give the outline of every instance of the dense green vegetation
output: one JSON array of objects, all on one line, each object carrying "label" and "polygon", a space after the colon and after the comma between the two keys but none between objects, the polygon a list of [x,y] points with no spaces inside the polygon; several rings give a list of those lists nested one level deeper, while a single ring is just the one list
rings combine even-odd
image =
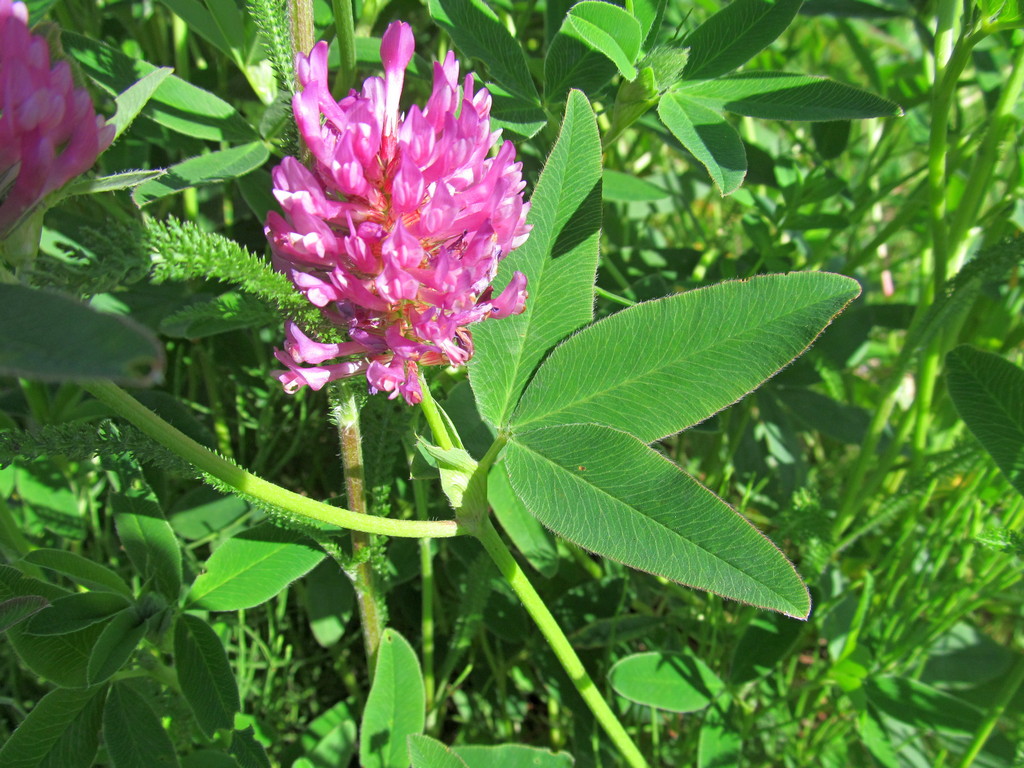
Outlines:
[{"label": "dense green vegetation", "polygon": [[[417,42],[401,106],[429,97],[433,63],[452,49],[494,96],[492,117],[516,147],[532,208],[532,239],[502,262],[495,293],[521,268],[538,309],[521,356],[535,361],[501,380],[510,318],[473,325],[478,357],[467,368],[427,367],[427,409],[366,393],[364,377],[288,395],[271,375],[285,317],[328,335],[323,318],[270,263],[263,222],[275,205],[270,172],[287,154],[305,156],[292,119],[292,33],[284,0],[50,1],[30,2],[31,20],[67,58],[119,135],[90,172],[49,197],[45,217],[6,234],[0,302],[0,766],[518,766],[885,766],[1020,766],[1024,760],[1020,577],[1024,545],[1024,157],[1018,141],[1024,116],[1024,13],[1012,2],[794,0],[679,3],[444,0],[379,2],[294,4],[298,40],[330,39],[336,95],[380,72],[380,37],[396,18],[410,23]],[[521,600],[510,562],[520,566],[597,686],[587,704]],[[649,536],[602,501],[636,485],[642,521],[677,515]],[[472,511],[497,433],[503,450],[484,491],[501,532],[492,540]],[[330,507],[423,526],[348,533]],[[752,522],[794,565],[812,600],[776,550],[664,459],[669,459]],[[608,476],[557,498],[556,469]],[[346,450],[362,434],[362,467]],[[527,745],[490,753],[472,745]]]}]

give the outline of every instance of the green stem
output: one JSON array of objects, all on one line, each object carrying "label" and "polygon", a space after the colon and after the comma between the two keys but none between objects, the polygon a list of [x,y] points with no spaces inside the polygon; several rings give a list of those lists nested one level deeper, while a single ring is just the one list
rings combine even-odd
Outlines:
[{"label": "green stem", "polygon": [[399,520],[363,515],[350,510],[331,506],[300,495],[269,482],[237,466],[185,435],[144,406],[115,384],[107,381],[94,380],[80,383],[83,388],[157,442],[188,461],[199,470],[216,478],[230,487],[299,516],[349,529],[384,535],[413,538],[458,536],[466,533],[454,520],[438,521]]},{"label": "green stem", "polygon": [[969,228],[977,223],[984,194],[989,190],[992,174],[1001,154],[999,150],[1007,133],[1018,122],[1012,111],[1019,101],[1024,83],[1024,46],[1020,46],[1011,68],[1010,75],[1000,95],[996,106],[988,121],[988,128],[949,229],[950,239],[957,244],[962,243]]},{"label": "green stem", "polygon": [[380,0],[363,0],[360,11],[361,13],[357,26],[358,31],[361,36],[367,36],[371,35],[379,15],[385,4]]},{"label": "green stem", "polygon": [[[485,505],[481,511],[461,509],[456,512],[469,532],[478,538],[549,644],[571,681],[608,735],[632,768],[647,768],[648,764],[613,711],[605,701],[552,614],[496,531],[487,514],[488,510]],[[451,449],[455,444],[422,376],[420,380],[423,398],[420,405],[436,441],[441,448]],[[499,435],[477,467],[477,472],[486,472],[507,442],[507,436]]]},{"label": "green stem", "polygon": [[915,473],[923,469],[932,423],[932,408],[944,347],[943,335],[939,334],[927,347],[916,378],[916,388],[914,400],[915,420],[911,444],[912,450],[912,467]]},{"label": "green stem", "polygon": [[484,519],[476,535],[498,568],[502,575],[515,592],[550,646],[575,687],[609,737],[632,768],[646,768],[648,764],[626,731],[621,722],[604,699],[550,611],[500,537],[489,519]]},{"label": "green stem", "polygon": [[972,48],[985,37],[985,33],[976,33],[961,40],[954,48],[948,62],[936,62],[936,84],[931,107],[931,123],[929,143],[928,179],[933,258],[932,282],[923,299],[925,303],[930,302],[940,292],[947,277],[948,259],[951,244],[947,240],[947,208],[946,203],[947,183],[948,127],[953,100],[960,77],[969,62]]},{"label": "green stem", "polygon": [[356,57],[353,6],[352,0],[332,0],[332,6],[334,17],[339,57],[339,67],[335,75],[332,90],[334,98],[340,100],[352,88],[355,78]]},{"label": "green stem", "polygon": [[[932,303],[939,297],[947,279],[951,261],[950,253],[960,253],[960,243],[951,240],[952,230],[947,224],[948,164],[949,152],[948,139],[949,121],[960,77],[969,62],[973,47],[988,34],[983,30],[960,38],[954,46],[952,37],[958,22],[957,14],[959,7],[957,0],[941,0],[935,46],[935,87],[931,104],[928,164],[928,179],[932,261],[930,281],[925,269],[922,278],[920,302],[922,306]],[[914,468],[921,469],[931,425],[933,398],[943,350],[943,342],[941,335],[929,344],[921,361],[916,381],[917,391],[914,404],[916,419],[912,440]]]},{"label": "green stem", "polygon": [[310,53],[315,43],[313,0],[290,0],[289,5],[290,11],[293,52],[306,55]]},{"label": "green stem", "polygon": [[953,52],[961,6],[960,0],[939,0],[938,4],[934,48],[934,55],[935,77],[936,81],[941,77]]},{"label": "green stem", "polygon": [[[435,713],[436,681],[435,673],[434,616],[434,600],[433,547],[431,539],[422,539],[420,544],[421,588],[421,658],[428,718],[432,721]],[[427,519],[428,513],[425,480],[412,480],[415,508],[420,519]]]},{"label": "green stem", "polygon": [[[363,531],[353,530],[351,534],[353,556],[356,562],[352,576],[360,618],[366,656],[371,679],[376,665],[376,657],[386,621],[382,594],[377,590],[376,577],[369,557],[372,541],[369,534]],[[345,482],[347,503],[356,514],[367,515],[362,445],[358,405],[353,387],[342,384],[339,401],[335,411],[337,421]]]}]

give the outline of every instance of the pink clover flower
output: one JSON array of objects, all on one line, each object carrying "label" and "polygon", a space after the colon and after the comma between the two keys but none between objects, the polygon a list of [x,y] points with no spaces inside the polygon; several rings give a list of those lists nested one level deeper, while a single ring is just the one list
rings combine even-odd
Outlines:
[{"label": "pink clover flower", "polygon": [[274,373],[289,393],[307,385],[316,391],[330,381],[363,373],[372,393],[385,392],[414,404],[422,400],[417,366],[465,363],[473,354],[471,323],[521,313],[527,296],[525,276],[518,272],[496,297],[491,286],[500,260],[526,240],[528,203],[523,202],[524,183],[513,145],[506,141],[494,150],[501,133],[490,129],[491,96],[485,89],[474,90],[473,75],[467,75],[459,88],[459,65],[453,53],[434,65],[433,91],[426,104],[399,111],[405,72],[415,49],[410,25],[396,21],[387,28],[380,49],[385,77],[371,77],[338,102],[329,94],[326,42],[296,60],[301,92],[294,97],[293,108],[299,131],[312,156],[309,169],[290,156],[273,170],[274,193],[285,215],[269,213],[265,228],[275,263],[330,323],[343,330],[351,341],[327,345],[310,339],[290,320],[286,325],[285,349],[275,354],[287,369]]},{"label": "pink clover flower", "polygon": [[29,31],[27,9],[24,3],[0,0],[0,239],[8,234],[33,211],[42,199],[91,167],[100,153],[109,146],[114,137],[115,127],[96,114],[89,93],[84,89],[74,87],[70,66],[65,60],[51,64],[49,45],[44,38]]}]

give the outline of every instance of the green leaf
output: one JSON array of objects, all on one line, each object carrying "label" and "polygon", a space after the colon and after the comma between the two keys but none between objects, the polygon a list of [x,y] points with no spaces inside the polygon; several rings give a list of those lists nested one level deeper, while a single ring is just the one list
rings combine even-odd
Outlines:
[{"label": "green leaf", "polygon": [[600,0],[582,0],[569,10],[561,30],[584,43],[587,47],[603,54],[615,64],[620,74],[627,80],[635,80],[637,73],[634,64],[643,40],[643,32],[639,23],[631,14],[616,5]]},{"label": "green leaf", "polygon": [[864,90],[823,77],[768,71],[742,73],[709,81],[681,83],[674,91],[717,111],[725,111],[765,119],[804,121],[827,121],[902,116],[902,109],[895,103]]},{"label": "green leaf", "polygon": [[784,659],[799,637],[803,628],[800,623],[776,614],[755,617],[740,637],[733,652],[729,680],[735,685],[747,682],[770,674]]},{"label": "green leaf", "polygon": [[264,747],[255,737],[255,729],[251,726],[242,731],[237,730],[233,733],[230,753],[237,761],[240,768],[271,768],[271,764]]},{"label": "green leaf", "polygon": [[36,595],[26,595],[6,599],[0,602],[0,632],[4,632],[30,618],[46,608],[52,604],[46,598]]},{"label": "green leaf", "polygon": [[463,54],[486,63],[488,73],[492,79],[508,91],[532,103],[539,103],[539,97],[528,67],[523,50],[491,8],[481,0],[428,0],[429,11],[435,22],[447,32]]},{"label": "green leaf", "polygon": [[741,765],[742,745],[742,735],[729,723],[728,702],[720,700],[711,704],[702,723],[699,738],[697,768],[723,768]]},{"label": "green leaf", "polygon": [[[7,638],[24,664],[35,673],[62,686],[72,688],[85,687],[86,669],[91,650],[103,628],[98,624],[70,634],[53,636],[34,636],[26,634],[24,625],[12,626],[7,632]],[[43,598],[51,603],[71,593],[54,585],[24,576],[16,568],[0,564],[0,599],[7,600],[12,598],[34,596]]]},{"label": "green leaf", "polygon": [[98,748],[102,711],[106,685],[84,689],[59,688],[51,691],[42,698],[0,749],[0,764],[6,768],[91,768]]},{"label": "green leaf", "polygon": [[1024,371],[995,354],[981,351],[962,345],[952,350],[946,357],[947,386],[955,407],[970,430],[994,460],[1007,479],[1020,493],[1024,494]]},{"label": "green leaf", "polygon": [[269,150],[262,142],[257,141],[191,158],[169,167],[163,175],[138,185],[133,192],[133,201],[140,207],[159,199],[193,187],[239,178],[261,166],[269,157]]},{"label": "green leaf", "polygon": [[172,603],[176,603],[180,595],[182,580],[182,556],[177,537],[163,514],[155,496],[148,492],[129,494],[112,494],[110,500],[114,521],[119,539],[133,565],[147,581],[151,580],[157,590]]},{"label": "green leaf", "polygon": [[570,635],[570,640],[575,649],[605,649],[625,643],[649,639],[655,633],[664,628],[664,618],[651,615],[627,613],[610,617],[596,619],[584,625]]},{"label": "green leaf", "polygon": [[132,606],[123,610],[114,616],[105,626],[92,650],[87,667],[87,683],[94,684],[106,681],[125,665],[144,636],[147,626],[145,621],[136,608]]},{"label": "green leaf", "polygon": [[192,542],[208,537],[222,537],[239,531],[244,522],[243,517],[250,509],[247,503],[236,495],[222,496],[203,489],[190,496],[171,517],[169,521],[176,534],[186,540]]},{"label": "green leaf", "polygon": [[464,505],[472,507],[485,502],[482,481],[472,482],[477,463],[461,445],[461,441],[450,420],[442,411],[443,416],[449,428],[448,432],[457,447],[450,449],[441,449],[420,438],[417,447],[428,461],[439,470],[442,489],[454,509],[461,509]]},{"label": "green leaf", "polygon": [[699,659],[689,654],[680,654],[649,652],[631,655],[617,661],[608,672],[609,682],[618,694],[634,702],[659,709],[681,713],[698,711],[708,706],[724,687],[718,677]]},{"label": "green leaf", "polygon": [[465,762],[448,747],[441,742],[428,736],[420,734],[411,734],[408,738],[408,747],[412,768],[469,768]]},{"label": "green leaf", "polygon": [[116,126],[115,139],[122,135],[153,96],[165,79],[171,75],[173,70],[167,66],[154,69],[126,89],[115,98],[116,110],[111,122]]},{"label": "green leaf", "polygon": [[900,759],[884,727],[870,708],[866,708],[861,711],[857,721],[857,732],[863,745],[867,748],[875,759],[885,768],[900,768]]},{"label": "green leaf", "polygon": [[688,80],[709,80],[730,72],[743,64],[778,38],[794,19],[802,4],[802,0],[734,0],[721,10],[711,16],[685,39],[684,47],[689,47],[689,58],[682,77]]},{"label": "green leaf", "polygon": [[101,313],[69,297],[16,284],[2,284],[0,288],[0,336],[5,340],[0,352],[0,374],[50,381],[96,378],[107,379],[129,386],[147,386],[159,379],[163,365],[163,348],[152,333],[128,318]]},{"label": "green leaf", "polygon": [[662,121],[682,144],[707,170],[723,196],[730,194],[741,185],[747,170],[746,154],[740,136],[721,114],[675,93],[668,93],[658,102],[658,114]]},{"label": "green leaf", "polygon": [[970,734],[975,732],[982,722],[983,714],[978,708],[955,696],[915,680],[900,677],[871,675],[865,681],[864,686],[868,701],[888,716],[900,722],[914,726],[928,732],[938,731],[951,733]]},{"label": "green leaf", "polygon": [[379,646],[374,678],[367,700],[360,729],[360,765],[364,768],[408,768],[410,761],[407,739],[409,735],[422,733],[425,723],[425,692],[419,662],[413,649],[401,635],[389,628],[385,630]]},{"label": "green leaf", "polygon": [[636,305],[604,319],[572,337],[552,352],[533,378],[511,423],[517,431],[549,425],[581,422],[602,424],[626,431],[649,443],[690,427],[743,397],[805,350],[829,323],[861,290],[855,280],[840,275],[810,272],[757,276],[745,281],[731,281]]},{"label": "green leaf", "polygon": [[189,614],[180,614],[176,620],[174,632],[174,661],[180,688],[206,737],[212,738],[218,729],[230,729],[233,725],[235,714],[240,708],[237,684],[221,641],[208,623],[197,617]]},{"label": "green leaf", "polygon": [[668,5],[668,0],[634,0],[633,7],[633,15],[639,23],[644,37],[643,42],[645,48],[650,48],[660,31],[665,11]]},{"label": "green leaf", "polygon": [[348,706],[345,701],[339,701],[312,721],[301,735],[302,748],[310,761],[310,766],[344,766],[349,764],[356,748],[357,740],[357,731],[355,721]]},{"label": "green leaf", "polygon": [[921,672],[920,681],[946,689],[975,687],[982,683],[998,679],[1004,679],[1011,671],[1014,655],[1012,650],[996,642],[987,634],[968,622],[960,622],[935,640],[928,649],[927,660]]},{"label": "green leaf", "polygon": [[452,751],[456,754],[471,768],[544,768],[571,768],[576,761],[566,752],[554,753],[548,750],[530,747],[525,745],[511,744],[494,746],[466,745],[453,747]]},{"label": "green leaf", "polygon": [[441,469],[470,474],[476,469],[477,463],[464,448],[460,447],[449,449],[443,449],[430,443],[421,436],[417,440],[417,447],[429,456],[437,467]]},{"label": "green leaf", "polygon": [[1006,29],[1018,28],[1024,20],[1024,4],[1019,0],[982,0],[981,5],[982,13],[990,26]]},{"label": "green leaf", "polygon": [[[225,752],[208,749],[202,749],[191,753],[181,759],[181,768],[240,768],[239,762],[233,757]],[[314,768],[307,763],[304,767],[300,762],[301,758],[293,763],[293,768]]]},{"label": "green leaf", "polygon": [[5,742],[0,750],[0,764],[5,768],[90,768],[99,746],[99,727],[106,685],[82,689],[58,688],[47,693]]},{"label": "green leaf", "polygon": [[529,296],[523,314],[479,324],[474,331],[475,354],[470,363],[471,382],[481,415],[494,425],[504,425],[538,363],[555,343],[593,319],[593,286],[598,256],[601,207],[601,149],[595,117],[585,96],[574,91],[567,102],[564,123],[535,189],[528,218],[533,228],[527,242],[500,263],[496,285],[506,285],[515,270],[527,275]]},{"label": "green leaf", "polygon": [[849,144],[852,122],[847,120],[827,121],[812,123],[811,131],[815,146],[822,158],[828,160],[837,158],[844,152]]},{"label": "green leaf", "polygon": [[511,131],[523,139],[531,138],[547,125],[547,116],[542,108],[534,101],[529,101],[507,91],[496,84],[489,84],[488,89],[492,97],[491,120],[492,130],[500,129],[507,133]]},{"label": "green leaf", "polygon": [[126,582],[112,570],[101,564],[70,551],[44,548],[31,551],[24,556],[24,561],[53,571],[69,578],[82,586],[116,593],[128,598],[133,594]]},{"label": "green leaf", "polygon": [[577,89],[589,95],[596,94],[615,74],[616,66],[608,57],[592,49],[566,31],[567,20],[563,20],[563,26],[553,38],[544,61],[544,88],[545,100],[550,103],[560,102],[573,89]]},{"label": "green leaf", "polygon": [[[189,31],[194,32],[206,40],[221,51],[230,59],[235,60],[233,49],[239,49],[244,40],[237,39],[243,35],[236,33],[233,43],[227,39],[224,29],[219,26],[210,12],[197,0],[161,0],[164,4],[185,22]],[[230,31],[241,33],[241,23],[237,28]]]},{"label": "green leaf", "polygon": [[668,198],[670,193],[660,187],[642,178],[629,174],[609,169],[605,169],[603,173],[603,197],[604,201],[621,202],[652,202]]},{"label": "green leaf", "polygon": [[351,617],[355,603],[355,598],[352,583],[333,560],[327,559],[311,571],[304,581],[303,600],[308,616],[311,630],[317,643],[324,648],[331,648],[344,634],[346,625]]},{"label": "green leaf", "polygon": [[314,568],[326,555],[301,534],[266,522],[225,541],[207,560],[204,573],[195,580],[188,597],[188,607],[217,611],[235,610],[253,607],[269,600]]},{"label": "green leaf", "polygon": [[127,683],[122,681],[111,686],[103,713],[103,730],[104,742],[113,768],[156,768],[179,765],[174,747],[169,737],[147,701]]},{"label": "green leaf", "polygon": [[726,597],[804,619],[811,608],[807,590],[787,559],[765,536],[718,497],[656,451],[624,432],[592,424],[572,424],[515,433],[506,447],[506,462],[513,488],[531,512],[552,531],[593,552],[641,570]]},{"label": "green leaf", "polygon": [[86,194],[93,194],[130,188],[158,178],[166,172],[162,169],[157,170],[139,171],[131,171],[95,178],[81,177],[69,183],[60,193],[62,197],[67,197]]},{"label": "green leaf", "polygon": [[229,55],[241,64],[247,49],[251,49],[255,30],[252,25],[247,25],[247,17],[240,6],[233,0],[205,0],[205,4],[209,9],[214,22],[222,34],[229,47]]},{"label": "green leaf", "polygon": [[550,535],[536,519],[529,512],[516,495],[511,486],[504,462],[499,462],[494,465],[489,473],[487,492],[489,502],[504,531],[531,565],[535,568],[546,578],[552,578],[558,570],[559,561],[557,549]]},{"label": "green leaf", "polygon": [[72,594],[53,600],[50,607],[38,613],[25,627],[25,631],[32,635],[59,635],[74,632],[104,621],[128,607],[130,603],[124,596],[109,592],[98,591]]},{"label": "green leaf", "polygon": [[[152,97],[141,110],[141,114],[174,131],[197,138],[214,141],[250,141],[258,137],[256,132],[232,106],[222,99],[171,74],[161,83]],[[121,93],[158,68],[147,62],[132,58],[111,47],[67,30],[62,30],[61,40],[65,52],[79,63],[84,71],[96,82],[114,96]]]},{"label": "green leaf", "polygon": [[56,0],[24,0],[29,12],[28,26],[33,27],[40,22],[50,9],[56,2]]}]

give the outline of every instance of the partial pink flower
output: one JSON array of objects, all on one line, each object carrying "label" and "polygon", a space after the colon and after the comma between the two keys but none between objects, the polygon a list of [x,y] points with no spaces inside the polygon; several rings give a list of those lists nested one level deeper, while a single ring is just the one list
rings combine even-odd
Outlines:
[{"label": "partial pink flower", "polygon": [[24,3],[0,0],[0,237],[6,236],[47,195],[90,168],[98,156],[113,140],[115,128],[96,114],[88,92],[74,87],[71,70],[67,62],[51,63],[49,46],[44,38],[29,32],[27,8]]},{"label": "partial pink flower", "polygon": [[327,43],[318,43],[308,56],[297,56],[296,68],[302,89],[292,101],[296,122],[312,158],[310,169],[288,156],[273,172],[275,194],[284,214],[270,213],[265,228],[275,263],[330,323],[344,331],[350,341],[333,345],[315,342],[289,321],[285,350],[275,353],[288,370],[275,373],[289,392],[307,385],[317,390],[330,381],[365,372],[371,392],[385,392],[414,404],[422,401],[417,366],[466,363],[473,351],[469,325],[487,318],[521,313],[527,295],[525,276],[518,272],[496,298],[492,286],[500,259],[524,242],[528,235],[521,169],[510,141],[497,146],[501,132],[490,128],[491,97],[485,89],[475,90],[472,74],[459,83],[459,65],[452,53],[434,66],[433,91],[426,104],[399,112],[405,74],[415,48],[410,25],[396,21],[387,28],[380,47],[385,77],[371,77],[339,102],[331,96],[327,70]]}]

